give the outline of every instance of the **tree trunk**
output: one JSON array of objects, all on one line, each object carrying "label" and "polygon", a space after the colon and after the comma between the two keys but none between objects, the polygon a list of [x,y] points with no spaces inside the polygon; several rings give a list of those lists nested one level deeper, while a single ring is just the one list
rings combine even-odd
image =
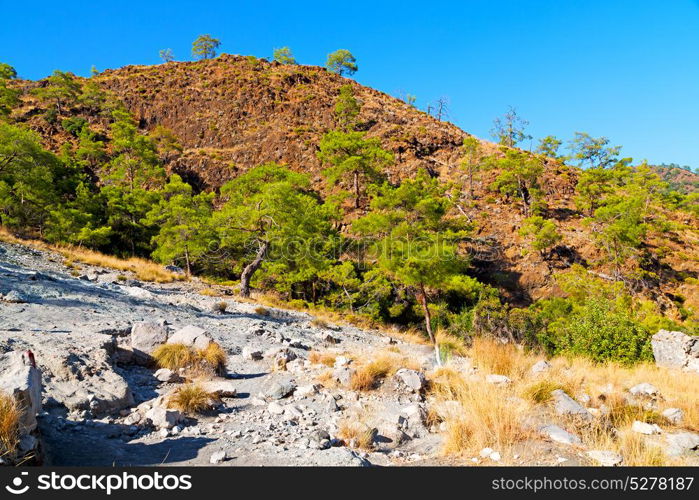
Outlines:
[{"label": "tree trunk", "polygon": [[354,174],[354,181],[355,203],[355,208],[358,209],[360,205],[360,200],[359,179],[359,172],[355,171]]},{"label": "tree trunk", "polygon": [[428,335],[433,345],[435,353],[435,357],[437,366],[441,366],[441,359],[438,345],[435,337],[432,330],[431,323],[431,317],[427,301],[427,297],[424,285],[420,285],[419,299],[422,305],[424,315],[425,319],[425,324]]},{"label": "tree trunk", "polygon": [[191,270],[190,259],[187,245],[184,246],[184,250],[186,265],[186,272],[188,277],[191,277]]},{"label": "tree trunk", "polygon": [[267,252],[269,246],[269,242],[265,241],[260,243],[260,246],[254,259],[251,263],[246,266],[241,274],[241,282],[240,295],[243,297],[250,297],[250,281],[254,273],[260,266]]}]

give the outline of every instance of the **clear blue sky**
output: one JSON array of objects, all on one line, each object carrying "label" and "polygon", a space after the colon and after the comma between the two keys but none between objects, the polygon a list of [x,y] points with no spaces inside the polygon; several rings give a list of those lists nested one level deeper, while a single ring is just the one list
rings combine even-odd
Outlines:
[{"label": "clear blue sky", "polygon": [[396,96],[400,91],[416,95],[419,108],[444,95],[450,99],[450,120],[470,132],[488,139],[493,119],[512,105],[530,122],[529,132],[537,138],[551,133],[567,140],[577,131],[585,131],[595,136],[606,136],[624,147],[623,154],[655,162],[673,162],[699,167],[699,0],[467,0],[415,2],[373,1],[277,1],[221,2],[147,1],[94,2],[2,1],[3,20],[0,35],[0,60],[14,65],[22,78],[39,79],[58,68],[87,76],[93,64],[100,70],[130,64],[157,64],[159,49],[171,47],[177,60],[189,60],[191,43],[198,34],[210,33],[222,40],[222,52],[269,57],[274,47],[289,45],[300,63],[322,65],[328,53],[338,48],[349,48],[356,56],[361,70],[354,77],[362,83]]}]

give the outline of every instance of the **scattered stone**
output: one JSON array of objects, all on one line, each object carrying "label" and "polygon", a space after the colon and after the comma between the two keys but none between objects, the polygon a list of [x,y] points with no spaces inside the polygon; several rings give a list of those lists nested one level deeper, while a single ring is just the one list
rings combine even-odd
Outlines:
[{"label": "scattered stone", "polygon": [[545,360],[540,360],[531,367],[530,372],[533,374],[538,374],[546,372],[550,370],[551,366],[551,364]]},{"label": "scattered stone", "polygon": [[349,385],[353,375],[356,371],[348,367],[344,367],[333,370],[333,378],[339,383],[344,386]]},{"label": "scattered stone", "polygon": [[547,425],[539,428],[539,432],[548,437],[552,440],[559,443],[569,445],[579,445],[582,443],[580,438],[577,436],[556,425]]},{"label": "scattered stone", "polygon": [[310,385],[298,386],[294,392],[294,396],[298,398],[304,398],[312,395],[317,393],[319,389],[319,386],[315,384],[308,384]]},{"label": "scattered stone", "polygon": [[284,407],[275,401],[271,401],[267,406],[267,410],[270,414],[275,415],[280,415],[284,413]]},{"label": "scattered stone", "polygon": [[154,377],[158,380],[165,383],[175,383],[180,380],[180,376],[176,373],[169,369],[165,368],[161,368],[154,373]]},{"label": "scattered stone", "polygon": [[168,344],[182,344],[193,347],[197,349],[205,349],[213,340],[206,330],[192,325],[187,325],[174,333],[167,341]]},{"label": "scattered stone", "polygon": [[344,367],[349,365],[352,361],[350,358],[343,356],[337,356],[335,359],[334,366],[335,368],[339,368]]},{"label": "scattered stone", "polygon": [[167,341],[168,331],[164,323],[158,322],[138,322],[133,324],[131,330],[131,347],[136,361],[140,364],[147,364],[152,360],[151,355],[156,348]]},{"label": "scattered stone", "polygon": [[642,434],[647,435],[660,434],[662,431],[660,427],[656,424],[652,424],[639,421],[634,421],[632,425],[632,431]]},{"label": "scattered stone", "polygon": [[290,395],[295,391],[296,385],[293,381],[289,380],[283,381],[274,381],[269,384],[266,388],[264,392],[264,396],[269,399],[278,400],[286,397]]},{"label": "scattered stone", "polygon": [[316,335],[317,339],[318,338],[322,341],[329,344],[339,344],[341,340],[338,338],[329,333],[325,332],[321,332]]},{"label": "scattered stone", "polygon": [[644,382],[634,386],[629,389],[629,393],[634,396],[649,397],[657,397],[661,395],[658,389],[650,383]]},{"label": "scattered stone", "polygon": [[512,382],[510,378],[506,376],[497,374],[490,374],[486,376],[486,381],[489,383],[496,385],[507,385],[511,383]]},{"label": "scattered stone", "polygon": [[551,392],[551,394],[554,400],[554,409],[558,415],[572,416],[576,418],[580,418],[584,421],[591,421],[593,418],[592,414],[585,408],[567,394],[562,389],[558,389]]},{"label": "scattered stone", "polygon": [[219,398],[233,398],[237,396],[237,390],[233,381],[220,378],[215,379],[202,382],[201,383],[202,388],[211,394]]},{"label": "scattered stone", "polygon": [[167,409],[159,407],[155,407],[146,412],[145,417],[150,420],[154,427],[161,429],[169,429],[173,427],[184,419],[184,417],[179,411]]},{"label": "scattered stone", "polygon": [[245,346],[242,350],[242,357],[248,360],[257,361],[263,359],[263,352],[255,347],[249,346]]},{"label": "scattered stone", "polygon": [[600,450],[590,450],[586,452],[589,457],[600,465],[609,467],[612,466],[617,466],[623,464],[623,457],[620,455],[612,451]]},{"label": "scattered stone", "polygon": [[402,368],[396,372],[395,377],[399,389],[406,390],[409,392],[419,393],[425,386],[426,382],[425,375],[421,372],[414,370]]},{"label": "scattered stone", "polygon": [[209,459],[210,464],[216,465],[221,463],[228,459],[227,454],[225,450],[221,450],[216,452],[215,452],[211,455],[210,460]]},{"label": "scattered stone", "polygon": [[149,300],[154,298],[154,294],[147,290],[139,287],[133,286],[120,286],[121,290],[126,294],[134,298],[145,300]]},{"label": "scattered stone", "polygon": [[699,454],[699,434],[688,432],[680,432],[676,433],[669,433],[664,436],[667,444],[665,448],[665,453],[670,456],[674,457],[691,454]]},{"label": "scattered stone", "polygon": [[684,417],[684,413],[681,409],[677,408],[667,408],[662,412],[662,416],[671,423],[677,425],[683,421]]}]

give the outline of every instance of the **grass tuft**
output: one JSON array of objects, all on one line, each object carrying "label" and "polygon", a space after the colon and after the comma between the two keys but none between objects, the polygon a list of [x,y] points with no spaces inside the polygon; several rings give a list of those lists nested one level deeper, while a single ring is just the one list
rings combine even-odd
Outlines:
[{"label": "grass tuft", "polygon": [[373,442],[374,432],[372,428],[364,424],[352,421],[344,421],[339,424],[338,429],[337,436],[348,446],[365,450],[371,450],[373,447]]},{"label": "grass tuft", "polygon": [[12,396],[4,393],[0,393],[0,456],[4,456],[15,452],[19,441],[19,433],[20,409],[15,398]]},{"label": "grass tuft", "polygon": [[201,413],[212,408],[217,399],[214,395],[208,392],[200,386],[196,384],[185,384],[177,389],[170,397],[168,401],[168,406],[188,414]]}]

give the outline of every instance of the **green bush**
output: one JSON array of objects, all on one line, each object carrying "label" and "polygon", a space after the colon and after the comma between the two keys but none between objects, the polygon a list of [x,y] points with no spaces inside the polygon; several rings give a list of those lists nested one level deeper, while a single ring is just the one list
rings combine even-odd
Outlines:
[{"label": "green bush", "polygon": [[598,362],[615,361],[626,364],[653,359],[650,342],[651,333],[630,317],[626,313],[614,310],[607,301],[595,299],[584,305],[575,307],[570,316],[559,322],[554,327],[555,334],[552,339],[555,344],[555,350],[560,353],[568,353],[588,357]]}]

